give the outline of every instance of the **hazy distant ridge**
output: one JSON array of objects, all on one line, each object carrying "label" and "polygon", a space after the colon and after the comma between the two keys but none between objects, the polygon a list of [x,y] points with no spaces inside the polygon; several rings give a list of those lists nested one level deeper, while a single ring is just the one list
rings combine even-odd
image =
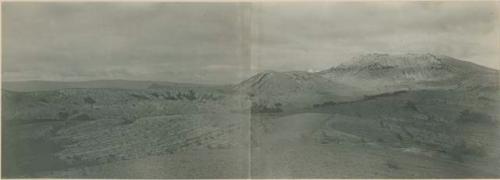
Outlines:
[{"label": "hazy distant ridge", "polygon": [[[345,88],[341,86],[348,86],[357,87],[365,89],[377,89],[377,91],[385,91],[394,87],[389,86],[408,87],[417,87],[417,83],[428,82],[447,81],[443,84],[455,84],[470,85],[462,83],[489,84],[498,83],[498,70],[493,69],[447,56],[442,55],[424,54],[404,54],[394,55],[374,53],[354,57],[349,62],[315,73],[311,73],[303,71],[283,72],[276,72],[272,71],[260,73],[236,85],[236,89],[249,88],[245,91],[273,91],[278,86],[288,89],[317,89],[316,86],[320,86],[320,88],[331,88],[334,86],[344,90]],[[103,80],[72,82],[50,81],[35,81],[20,81],[2,82],[2,88],[6,90],[19,91],[36,91],[51,90],[71,88],[104,88],[137,89],[179,87],[221,87],[224,85],[215,85],[153,81],[117,80]],[[256,80],[263,84],[256,86],[256,84],[249,86],[248,82],[257,83]],[[263,89],[264,86],[271,89]],[[273,81],[270,85],[269,81]]]}]

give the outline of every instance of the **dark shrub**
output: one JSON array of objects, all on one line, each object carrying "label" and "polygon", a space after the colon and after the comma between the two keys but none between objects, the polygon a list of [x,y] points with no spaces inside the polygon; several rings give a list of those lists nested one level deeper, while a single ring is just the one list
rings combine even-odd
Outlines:
[{"label": "dark shrub", "polygon": [[496,125],[495,121],[489,115],[481,113],[471,111],[467,109],[464,109],[460,114],[456,122],[461,124],[470,123],[480,123],[490,125]]},{"label": "dark shrub", "polygon": [[69,117],[69,113],[67,112],[59,112],[58,114],[58,118],[61,120],[65,120]]},{"label": "dark shrub", "polygon": [[157,98],[159,97],[159,94],[157,93],[151,93],[151,95]]},{"label": "dark shrub", "polygon": [[195,100],[196,98],[195,92],[193,90],[189,90],[187,94],[184,95],[185,98],[191,101]]},{"label": "dark shrub", "polygon": [[400,164],[395,161],[391,160],[387,160],[389,161],[385,161],[387,162],[385,163],[388,168],[392,169],[397,170],[401,169]]},{"label": "dark shrub", "polygon": [[126,117],[124,118],[123,119],[123,123],[121,124],[128,125],[126,124],[131,124],[136,121],[135,120],[134,118],[130,118]]},{"label": "dark shrub", "polygon": [[385,93],[374,95],[366,95],[364,96],[364,100],[369,100],[377,98],[386,97],[398,95],[403,94],[409,92],[405,90],[400,90],[402,91],[398,91]]},{"label": "dark shrub", "polygon": [[[281,105],[280,103],[276,103],[274,106],[268,107],[268,106],[255,103],[252,103],[251,110],[252,113],[274,113],[283,112],[282,108],[281,110]],[[278,106],[276,105],[279,104]]]},{"label": "dark shrub", "polygon": [[96,102],[94,99],[88,96],[84,98],[84,102],[88,104],[90,104],[91,108],[93,108],[93,106]]},{"label": "dark shrub", "polygon": [[407,101],[405,104],[404,108],[418,112],[419,112],[419,110],[416,105],[413,101]]},{"label": "dark shrub", "polygon": [[38,101],[45,103],[49,103],[47,102],[49,101],[44,98],[43,98]]},{"label": "dark shrub", "polygon": [[171,95],[170,92],[166,92],[166,95],[162,96],[165,98],[163,99],[170,100],[177,100],[177,98],[176,97]]},{"label": "dark shrub", "polygon": [[333,106],[337,104],[336,102],[332,101],[328,101],[320,104],[314,104],[313,107],[316,108],[329,106]]},{"label": "dark shrub", "polygon": [[450,156],[454,159],[458,161],[463,162],[465,157],[468,156],[474,156],[481,157],[486,155],[486,151],[485,148],[480,146],[467,144],[465,141],[460,141],[462,142],[457,143],[454,145],[447,151]]},{"label": "dark shrub", "polygon": [[138,99],[145,100],[149,100],[150,98],[146,96],[137,94],[132,94],[130,95]]},{"label": "dark shrub", "polygon": [[179,92],[178,92],[176,96],[178,98],[176,99],[182,100],[183,98],[183,94]]}]

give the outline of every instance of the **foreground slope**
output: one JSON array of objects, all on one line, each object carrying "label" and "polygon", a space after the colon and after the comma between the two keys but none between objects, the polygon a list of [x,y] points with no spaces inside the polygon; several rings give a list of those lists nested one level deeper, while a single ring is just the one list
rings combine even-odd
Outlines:
[{"label": "foreground slope", "polygon": [[423,90],[369,97],[362,100],[344,103],[325,103],[305,112],[270,114],[253,114],[252,120],[252,177],[267,178],[428,178],[499,178],[500,156],[499,109],[500,95],[498,89],[466,91],[456,90]]},{"label": "foreground slope", "polygon": [[[244,155],[248,153],[249,123],[245,102],[236,99],[216,89],[182,88],[169,88],[138,90],[116,89],[65,89],[53,91],[19,92],[3,91],[2,136],[2,173],[4,177],[58,177],[58,175],[48,173],[59,170],[66,172],[68,168],[77,168],[127,160],[140,159],[150,156],[172,155],[188,151],[195,151],[201,154],[212,151],[227,159],[227,163],[222,165],[219,175],[230,178],[246,178],[248,161]],[[191,159],[187,156],[180,161],[196,161],[195,155]],[[183,178],[189,175],[181,173],[172,177]],[[199,169],[208,168],[209,164],[207,163]],[[213,170],[212,178],[219,177]],[[83,173],[76,177],[88,177]],[[100,178],[111,178],[108,176],[100,176]]]}]

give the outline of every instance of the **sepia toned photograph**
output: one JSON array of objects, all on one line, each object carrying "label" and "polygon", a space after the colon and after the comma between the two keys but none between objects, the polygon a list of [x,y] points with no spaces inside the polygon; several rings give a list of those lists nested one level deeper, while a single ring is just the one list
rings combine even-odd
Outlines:
[{"label": "sepia toned photograph", "polygon": [[120,179],[320,179],[347,178],[369,179],[392,178],[410,179],[437,178],[500,178],[500,1],[464,2],[386,2],[382,1],[248,2],[17,2],[1,2],[1,178]]}]

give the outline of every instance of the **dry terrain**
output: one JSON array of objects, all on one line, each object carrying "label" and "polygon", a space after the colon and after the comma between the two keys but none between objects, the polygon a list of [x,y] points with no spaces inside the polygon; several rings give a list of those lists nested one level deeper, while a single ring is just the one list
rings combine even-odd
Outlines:
[{"label": "dry terrain", "polygon": [[352,62],[315,73],[303,72],[263,72],[235,85],[219,86],[158,82],[100,81],[79,83],[49,82],[6,82],[2,93],[2,177],[7,178],[301,178],[500,178],[500,154],[499,108],[500,96],[498,71],[449,57],[426,54],[393,55],[370,54],[354,58]]}]

